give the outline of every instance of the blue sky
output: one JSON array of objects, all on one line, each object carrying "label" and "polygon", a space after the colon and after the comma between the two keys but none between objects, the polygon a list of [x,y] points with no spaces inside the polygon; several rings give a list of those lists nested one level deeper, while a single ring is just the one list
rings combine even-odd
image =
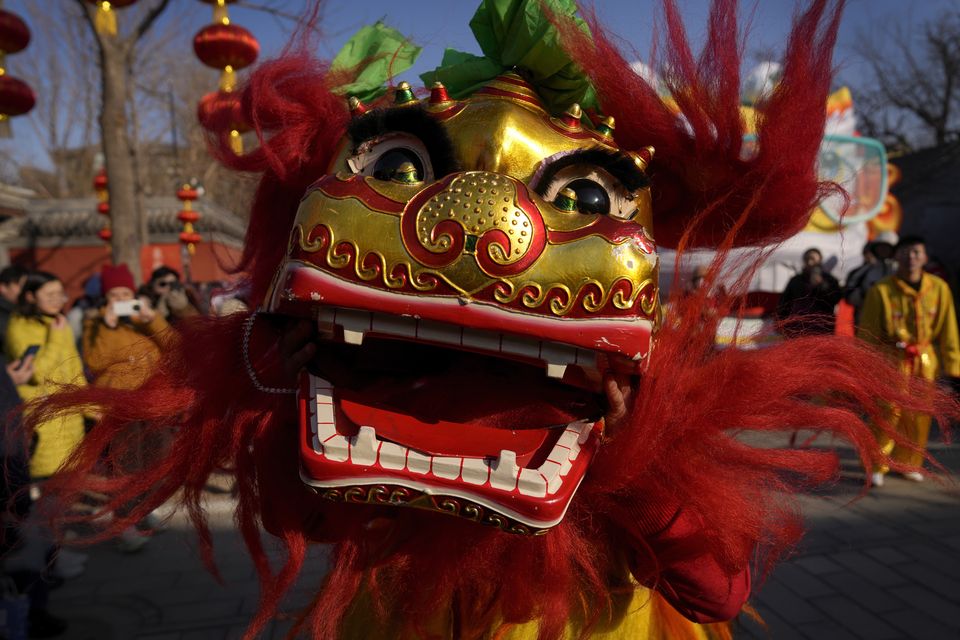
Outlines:
[{"label": "blue sky", "polygon": [[[331,58],[355,30],[382,18],[424,48],[413,69],[399,77],[418,83],[417,74],[437,66],[446,46],[480,53],[467,24],[478,3],[474,0],[327,0],[322,27],[324,35],[318,54]],[[863,68],[856,63],[853,49],[858,39],[883,24],[896,24],[909,28],[935,16],[954,3],[949,0],[924,0],[918,3],[899,0],[849,0],[842,24],[836,60],[840,70],[840,80],[854,81],[865,74]],[[596,7],[601,19],[642,54],[648,51],[656,8],[660,4],[654,0],[597,0]],[[741,16],[753,15],[747,51],[782,50],[796,4],[790,0],[756,0],[741,2]],[[234,5],[231,10],[232,21],[251,30],[262,43],[262,59],[278,54],[291,33],[292,23]],[[210,6],[194,0],[173,0],[171,10],[160,20],[158,31],[175,19],[197,27],[182,29],[174,37],[182,43],[186,64],[201,64],[194,58],[191,44],[193,33],[210,21]],[[43,163],[32,129],[14,122],[16,140],[0,142],[0,148],[28,162]],[[704,33],[709,0],[677,0],[694,40]],[[259,4],[271,4],[288,13],[297,14],[308,4],[306,0],[255,0]],[[6,0],[5,8],[23,15],[26,2],[65,2],[69,0]],[[16,56],[10,59],[12,73],[16,76]],[[33,45],[17,56],[29,56]]]}]

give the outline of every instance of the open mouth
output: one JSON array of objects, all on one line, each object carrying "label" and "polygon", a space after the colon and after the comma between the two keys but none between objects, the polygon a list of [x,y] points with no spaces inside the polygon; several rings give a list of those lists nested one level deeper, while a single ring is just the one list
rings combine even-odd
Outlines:
[{"label": "open mouth", "polygon": [[418,319],[353,309],[321,307],[317,325],[323,344],[300,381],[301,456],[303,480],[330,500],[412,506],[450,513],[517,533],[538,534],[560,522],[584,476],[602,435],[604,406],[596,352],[566,344]]}]

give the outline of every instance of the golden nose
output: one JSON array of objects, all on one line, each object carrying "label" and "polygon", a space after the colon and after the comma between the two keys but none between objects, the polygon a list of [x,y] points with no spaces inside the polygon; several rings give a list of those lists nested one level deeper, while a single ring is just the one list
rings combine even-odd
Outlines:
[{"label": "golden nose", "polygon": [[[474,171],[456,175],[415,203],[404,214],[405,230],[414,234],[405,233],[405,243],[419,261],[430,266],[443,266],[464,253],[475,256],[480,267],[489,274],[526,268],[542,251],[546,236],[542,218],[524,184],[510,177],[490,172]],[[415,240],[416,248],[412,247],[411,239]]]}]

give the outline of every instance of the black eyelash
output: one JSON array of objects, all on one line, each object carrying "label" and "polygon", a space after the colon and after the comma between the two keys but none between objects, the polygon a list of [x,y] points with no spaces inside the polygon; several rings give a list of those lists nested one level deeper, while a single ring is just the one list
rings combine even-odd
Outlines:
[{"label": "black eyelash", "polygon": [[649,186],[649,180],[645,173],[637,166],[629,156],[620,152],[600,149],[586,149],[573,152],[558,158],[548,166],[544,168],[537,183],[536,191],[542,196],[547,192],[557,174],[565,168],[574,165],[591,165],[604,169],[620,182],[623,187],[630,193]]},{"label": "black eyelash", "polygon": [[443,127],[420,106],[410,106],[375,110],[353,119],[348,127],[347,132],[355,148],[364,142],[387,134],[400,132],[412,135],[422,141],[428,152],[435,176],[441,177],[459,170],[459,164],[456,158],[452,142]]}]

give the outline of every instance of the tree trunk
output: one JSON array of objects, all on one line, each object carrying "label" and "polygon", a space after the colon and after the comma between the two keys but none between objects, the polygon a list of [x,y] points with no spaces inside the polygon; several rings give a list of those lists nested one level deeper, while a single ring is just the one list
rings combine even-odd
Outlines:
[{"label": "tree trunk", "polygon": [[114,36],[101,36],[102,104],[100,120],[106,170],[109,178],[110,207],[113,235],[111,243],[114,264],[126,263],[137,282],[142,282],[141,263],[141,233],[137,202],[135,166],[126,113],[128,76],[127,71],[127,47]]}]

